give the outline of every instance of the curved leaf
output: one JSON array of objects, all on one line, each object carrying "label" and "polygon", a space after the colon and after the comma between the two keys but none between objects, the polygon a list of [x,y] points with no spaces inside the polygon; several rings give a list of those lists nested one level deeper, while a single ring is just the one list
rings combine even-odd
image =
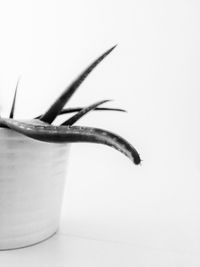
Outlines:
[{"label": "curved leaf", "polygon": [[109,100],[102,100],[104,101],[99,101],[82,109],[80,111],[70,118],[60,125],[72,125],[76,122],[82,117],[88,113],[89,112],[93,110],[97,107],[102,104],[111,101]]},{"label": "curved leaf", "polygon": [[67,87],[64,91],[58,98],[50,107],[40,118],[40,120],[41,120],[48,123],[52,123],[57,116],[60,112],[64,106],[66,104],[77,89],[89,74],[107,55],[111,53],[111,51],[117,46],[114,46],[108,50],[99,57],[82,72],[71,84],[71,85]]},{"label": "curved leaf", "polygon": [[0,118],[0,123],[1,123],[18,132],[34,139],[46,142],[63,143],[65,142],[70,143],[82,142],[97,143],[102,144],[113,147],[125,155],[129,158],[136,164],[140,164],[141,160],[139,155],[135,148],[123,138],[115,134],[108,131],[96,128],[75,126],[63,126],[41,125],[34,125],[31,123],[26,123],[18,121],[11,119],[6,119]]}]

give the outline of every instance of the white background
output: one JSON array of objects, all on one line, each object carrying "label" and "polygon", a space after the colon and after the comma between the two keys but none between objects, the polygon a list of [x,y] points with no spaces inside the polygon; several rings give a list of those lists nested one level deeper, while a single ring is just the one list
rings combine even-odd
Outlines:
[{"label": "white background", "polygon": [[99,145],[80,144],[72,146],[61,224],[60,234],[43,244],[27,249],[10,252],[0,252],[0,261],[3,266],[68,266],[161,266],[200,266],[199,250],[200,246],[200,128],[199,90],[200,86],[200,36],[199,1],[191,0],[149,1],[145,0],[137,1],[105,1],[77,1],[46,0],[40,1],[0,1],[0,104],[2,116],[8,116],[17,79],[21,75],[16,111],[16,118],[31,118],[43,112],[66,86],[94,59],[111,46],[117,43],[118,47],[87,79],[70,102],[69,106],[86,105],[101,99],[115,99],[111,106],[123,107],[130,111],[126,114],[116,113],[95,112],[82,119],[79,124],[105,128],[121,135],[131,142],[139,151],[143,160],[142,166],[135,166],[125,157],[112,149]]}]

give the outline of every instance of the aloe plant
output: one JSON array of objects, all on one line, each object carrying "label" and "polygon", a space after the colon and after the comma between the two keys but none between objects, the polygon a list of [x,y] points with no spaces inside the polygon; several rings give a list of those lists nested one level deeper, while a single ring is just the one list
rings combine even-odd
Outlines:
[{"label": "aloe plant", "polygon": [[[0,127],[4,127],[9,128],[26,136],[41,141],[59,143],[67,143],[86,142],[103,144],[115,148],[133,161],[136,165],[140,164],[141,160],[138,152],[131,144],[121,137],[109,131],[97,128],[90,127],[76,126],[73,125],[82,117],[86,115],[87,113],[95,110],[97,111],[101,110],[110,111],[126,111],[122,109],[101,107],[99,106],[111,100],[102,100],[86,107],[68,108],[64,108],[66,104],[89,74],[106,56],[110,54],[116,46],[114,46],[108,50],[99,57],[86,68],[63,92],[47,110],[42,114],[33,119],[24,121],[14,119],[14,115],[18,82],[16,88],[9,118],[0,117]],[[52,124],[57,117],[67,113],[75,113],[74,115],[60,125],[56,126]]]}]

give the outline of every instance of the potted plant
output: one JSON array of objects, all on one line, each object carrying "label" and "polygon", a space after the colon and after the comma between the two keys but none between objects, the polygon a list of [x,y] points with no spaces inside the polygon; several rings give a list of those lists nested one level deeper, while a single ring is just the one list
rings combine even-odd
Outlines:
[{"label": "potted plant", "polygon": [[[0,117],[0,143],[1,147],[0,158],[0,249],[10,249],[28,246],[39,242],[46,239],[54,234],[58,229],[61,206],[70,144],[76,142],[87,142],[103,144],[110,146],[121,152],[133,161],[137,166],[141,162],[139,154],[133,146],[121,137],[108,131],[96,128],[79,126],[73,126],[80,118],[90,111],[95,110],[105,110],[124,111],[119,109],[103,108],[99,106],[109,100],[103,100],[86,107],[80,108],[64,108],[65,105],[91,71],[116,47],[112,47],[98,58],[71,83],[51,106],[46,112],[36,118],[24,121],[14,119],[14,115],[17,87],[16,88],[12,106],[9,118]],[[58,115],[74,112],[75,114],[58,126],[52,124]]]}]

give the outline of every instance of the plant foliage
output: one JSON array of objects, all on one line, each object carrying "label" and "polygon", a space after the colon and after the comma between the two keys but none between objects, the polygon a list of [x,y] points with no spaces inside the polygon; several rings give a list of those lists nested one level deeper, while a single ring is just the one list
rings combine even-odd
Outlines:
[{"label": "plant foliage", "polygon": [[[38,116],[34,119],[26,121],[14,120],[14,115],[17,91],[19,80],[18,80],[15,91],[11,110],[9,118],[4,118],[0,117],[0,127],[4,127],[9,128],[26,136],[43,142],[64,143],[70,143],[85,142],[103,144],[114,148],[122,153],[137,165],[140,164],[141,160],[138,151],[127,141],[118,135],[106,130],[92,127],[73,126],[77,121],[88,113],[94,110],[103,110],[124,111],[126,110],[114,108],[100,107],[99,106],[111,100],[99,101],[86,107],[68,108],[63,108],[81,84],[95,67],[106,57],[111,53],[116,46],[113,46],[94,61],[70,84],[56,100],[42,115]],[[69,113],[76,113],[59,126],[52,125],[53,121],[60,115]]]}]

